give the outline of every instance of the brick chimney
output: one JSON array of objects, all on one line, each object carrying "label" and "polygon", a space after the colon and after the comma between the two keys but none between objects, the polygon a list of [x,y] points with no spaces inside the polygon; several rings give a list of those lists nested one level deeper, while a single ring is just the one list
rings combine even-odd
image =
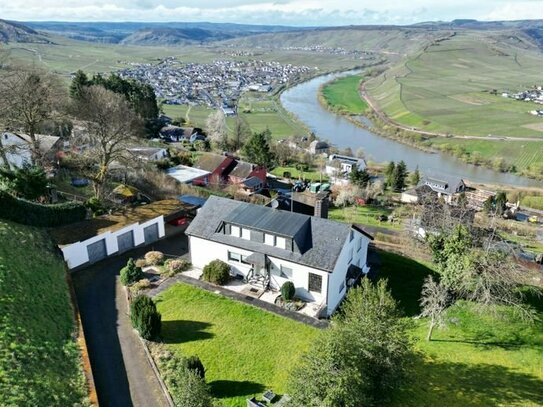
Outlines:
[{"label": "brick chimney", "polygon": [[329,200],[328,196],[328,192],[321,192],[316,194],[315,199],[314,216],[326,219],[328,218]]}]

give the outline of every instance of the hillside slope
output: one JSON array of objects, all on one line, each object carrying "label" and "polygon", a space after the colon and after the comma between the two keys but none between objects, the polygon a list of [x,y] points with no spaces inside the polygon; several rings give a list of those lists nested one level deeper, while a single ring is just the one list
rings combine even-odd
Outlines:
[{"label": "hillside slope", "polygon": [[0,405],[4,407],[27,406],[71,406],[84,401],[86,394],[84,377],[80,365],[79,350],[74,338],[75,325],[63,263],[53,252],[53,248],[47,235],[41,230],[0,220]]},{"label": "hillside slope", "polygon": [[0,19],[0,43],[16,42],[33,43],[39,43],[46,44],[51,42],[45,36],[41,35],[37,32],[30,28],[24,25],[17,23],[6,21]]},{"label": "hillside slope", "polygon": [[160,45],[189,44],[216,40],[217,39],[231,38],[231,35],[220,32],[215,32],[198,28],[188,28],[184,29],[180,28],[146,28],[137,31],[121,40],[119,44],[144,45]]}]

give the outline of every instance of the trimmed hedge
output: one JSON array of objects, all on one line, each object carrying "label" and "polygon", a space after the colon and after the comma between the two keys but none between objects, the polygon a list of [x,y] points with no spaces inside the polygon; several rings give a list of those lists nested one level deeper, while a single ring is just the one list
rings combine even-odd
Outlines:
[{"label": "trimmed hedge", "polygon": [[80,203],[75,202],[58,204],[46,205],[32,202],[18,198],[4,191],[0,191],[0,217],[4,219],[27,225],[43,227],[53,227],[60,226],[84,220],[86,216],[86,208]]},{"label": "trimmed hedge", "polygon": [[212,261],[203,268],[203,275],[202,277],[204,281],[210,282],[214,284],[221,285],[225,285],[228,281],[230,277],[230,266],[226,263],[217,259]]}]

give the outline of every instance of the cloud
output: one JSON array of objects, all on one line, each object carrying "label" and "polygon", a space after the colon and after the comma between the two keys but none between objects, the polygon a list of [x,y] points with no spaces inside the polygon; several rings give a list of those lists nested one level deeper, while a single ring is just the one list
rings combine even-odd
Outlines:
[{"label": "cloud", "polygon": [[432,20],[451,20],[456,18],[507,19],[543,17],[543,0],[513,2],[509,0],[459,0],[437,3],[433,0],[411,0],[405,3],[394,0],[212,0],[119,0],[28,0],[22,1],[0,0],[1,17],[16,20],[117,21],[206,21],[263,24],[314,25],[386,24],[407,24]]}]

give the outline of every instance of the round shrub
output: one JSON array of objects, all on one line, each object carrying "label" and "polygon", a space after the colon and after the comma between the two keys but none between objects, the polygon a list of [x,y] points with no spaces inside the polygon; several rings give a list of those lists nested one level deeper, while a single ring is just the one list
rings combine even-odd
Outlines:
[{"label": "round shrub", "polygon": [[214,284],[223,285],[227,283],[229,279],[230,270],[230,266],[226,263],[222,261],[217,259],[212,261],[204,267],[203,272],[203,279]]},{"label": "round shrub", "polygon": [[282,285],[281,290],[281,294],[284,301],[290,301],[294,298],[295,292],[295,288],[294,284],[290,281],[287,281]]},{"label": "round shrub", "polygon": [[157,311],[156,306],[152,299],[144,295],[138,295],[131,304],[130,309],[130,317],[132,325],[139,333],[141,337],[147,340],[150,340],[157,337],[160,333],[161,327],[161,314]]},{"label": "round shrub", "polygon": [[135,283],[130,287],[133,293],[134,292],[135,293],[142,290],[147,289],[151,287],[151,283],[149,279],[148,279],[145,278],[140,280]]},{"label": "round shrub", "polygon": [[185,367],[189,370],[190,370],[194,371],[197,375],[203,379],[205,379],[205,369],[202,362],[201,361],[198,356],[191,356],[185,359]]},{"label": "round shrub", "polygon": [[145,254],[145,260],[147,264],[148,265],[152,266],[153,265],[159,265],[163,263],[164,259],[164,255],[162,252],[158,251],[150,251]]},{"label": "round shrub", "polygon": [[188,270],[191,264],[187,260],[179,259],[172,259],[166,261],[165,264],[167,267],[167,269],[171,274],[175,274],[184,271]]},{"label": "round shrub", "polygon": [[131,257],[128,261],[126,266],[121,269],[120,274],[120,280],[123,285],[127,286],[132,284],[140,280],[145,276],[141,268],[137,266],[134,260]]},{"label": "round shrub", "polygon": [[140,258],[135,261],[136,266],[142,268],[146,266],[147,264],[146,260]]}]

